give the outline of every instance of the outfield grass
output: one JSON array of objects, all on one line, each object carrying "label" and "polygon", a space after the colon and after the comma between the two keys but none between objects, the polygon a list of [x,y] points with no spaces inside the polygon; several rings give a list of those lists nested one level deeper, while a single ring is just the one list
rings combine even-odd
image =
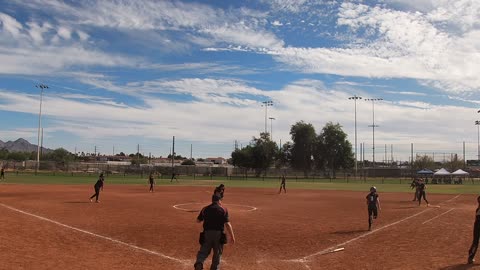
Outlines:
[{"label": "outfield grass", "polygon": [[[365,180],[327,179],[319,179],[287,178],[287,189],[309,189],[332,190],[363,191],[368,192],[370,186],[375,185],[380,192],[413,192],[410,188],[410,180],[404,179],[393,179],[371,178]],[[191,177],[181,176],[178,183],[177,181],[170,182],[170,178],[156,179],[157,185],[196,186],[215,186],[222,182],[229,187],[241,187],[264,188],[275,190],[279,188],[279,178],[251,178],[247,179],[241,178],[213,177]],[[89,175],[55,174],[16,174],[12,173],[6,175],[6,181],[1,181],[0,183],[23,184],[86,184],[93,185],[96,181],[98,176],[93,174]],[[461,185],[442,185],[430,184],[427,189],[429,193],[462,194],[480,194],[480,183],[469,181]],[[106,177],[106,185],[113,184],[124,184],[147,185],[147,175],[143,175],[143,179],[140,175],[111,175]]]}]

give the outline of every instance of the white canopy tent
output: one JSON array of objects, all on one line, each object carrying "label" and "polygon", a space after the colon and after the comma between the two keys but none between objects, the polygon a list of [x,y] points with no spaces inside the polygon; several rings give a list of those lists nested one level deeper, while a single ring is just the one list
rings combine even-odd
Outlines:
[{"label": "white canopy tent", "polygon": [[435,176],[449,176],[452,174],[446,170],[447,169],[442,168],[441,169],[435,172],[434,175]]},{"label": "white canopy tent", "polygon": [[469,173],[462,170],[463,169],[459,169],[454,172],[450,174],[453,176],[468,176],[469,174]]}]

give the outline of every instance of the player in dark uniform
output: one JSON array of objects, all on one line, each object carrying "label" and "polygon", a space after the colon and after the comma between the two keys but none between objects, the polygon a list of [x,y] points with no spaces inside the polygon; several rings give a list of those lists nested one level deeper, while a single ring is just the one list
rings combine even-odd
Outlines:
[{"label": "player in dark uniform", "polygon": [[103,192],[103,188],[104,178],[103,173],[101,173],[98,180],[97,181],[94,186],[95,191],[95,195],[94,193],[90,198],[91,203],[92,201],[92,200],[95,196],[96,198],[96,203],[100,202],[99,199],[100,188]]},{"label": "player in dark uniform", "polygon": [[214,193],[214,195],[219,196],[222,200],[224,196],[225,187],[224,184],[220,184],[219,186],[215,188]]},{"label": "player in dark uniform", "polygon": [[152,192],[153,194],[154,190],[154,185],[156,184],[153,176],[153,173],[150,173],[149,177],[149,181],[150,187],[149,192]]},{"label": "player in dark uniform", "polygon": [[468,264],[473,264],[475,255],[478,247],[480,235],[480,196],[478,196],[477,199],[477,203],[478,203],[476,211],[476,215],[474,224],[473,233],[473,239],[472,244],[469,250],[468,260]]},{"label": "player in dark uniform", "polygon": [[285,189],[286,179],[284,175],[282,175],[280,188],[279,190],[279,194],[280,194],[283,187],[284,192],[285,194],[286,192],[286,187]]},{"label": "player in dark uniform", "polygon": [[177,174],[174,172],[172,174],[171,181],[170,182],[174,181],[172,180],[174,179],[178,182]]},{"label": "player in dark uniform", "polygon": [[369,227],[369,232],[371,229],[372,224],[374,218],[375,220],[378,216],[378,210],[381,210],[380,206],[379,197],[376,191],[376,187],[370,187],[370,192],[366,197],[368,209],[368,213],[369,219],[368,217]]},{"label": "player in dark uniform", "polygon": [[229,217],[228,210],[222,206],[220,196],[214,195],[212,197],[212,203],[202,209],[197,218],[197,222],[203,222],[203,231],[200,235],[200,241],[201,247],[197,254],[197,257],[194,266],[194,270],[203,270],[203,264],[213,248],[213,255],[210,269],[215,270],[220,269],[220,262],[223,251],[223,247],[227,242],[226,234],[223,232],[226,225],[226,227],[232,243],[235,243],[235,238],[232,227],[229,221]]},{"label": "player in dark uniform", "polygon": [[410,186],[412,188],[410,189],[415,189],[414,198],[412,201],[416,201],[418,197],[418,185],[419,183],[417,178],[415,178],[412,182]]},{"label": "player in dark uniform", "polygon": [[0,179],[4,179],[3,180],[5,179],[5,174],[3,166],[0,171]]},{"label": "player in dark uniform", "polygon": [[420,180],[418,186],[418,204],[420,207],[421,203],[422,196],[423,198],[427,204],[428,207],[429,205],[429,203],[427,199],[426,198],[426,185],[423,180]]}]

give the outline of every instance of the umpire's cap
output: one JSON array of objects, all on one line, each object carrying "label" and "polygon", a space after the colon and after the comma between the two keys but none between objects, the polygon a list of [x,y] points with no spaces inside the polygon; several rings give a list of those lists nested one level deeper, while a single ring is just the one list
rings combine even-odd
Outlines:
[{"label": "umpire's cap", "polygon": [[212,202],[217,202],[221,200],[221,196],[217,195],[213,195],[212,198]]}]

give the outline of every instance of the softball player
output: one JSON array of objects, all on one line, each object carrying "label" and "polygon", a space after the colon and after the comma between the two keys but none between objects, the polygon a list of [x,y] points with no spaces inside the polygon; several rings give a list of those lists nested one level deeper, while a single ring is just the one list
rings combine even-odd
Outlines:
[{"label": "softball player", "polygon": [[154,185],[156,184],[153,176],[153,173],[150,173],[149,180],[150,187],[149,192],[152,192],[153,194],[154,190]]},{"label": "softball player", "polygon": [[284,175],[282,175],[280,188],[279,190],[279,194],[281,193],[282,187],[284,191],[286,194],[286,189],[285,187],[286,183],[286,179]]},{"label": "softball player", "polygon": [[219,186],[215,188],[214,193],[214,195],[219,196],[222,200],[224,196],[225,187],[224,184],[220,184]]},{"label": "softball player", "polygon": [[473,238],[472,244],[469,250],[468,260],[468,264],[473,264],[475,255],[478,247],[480,235],[480,196],[478,196],[477,199],[478,207],[477,205],[475,221],[474,223]]},{"label": "softball player", "polygon": [[99,199],[100,188],[103,192],[103,186],[104,178],[103,173],[101,173],[98,180],[97,181],[94,186],[95,194],[93,194],[90,198],[90,202],[92,202],[92,200],[95,196],[96,198],[96,203],[100,202]]},{"label": "softball player", "polygon": [[366,197],[368,209],[368,214],[369,216],[368,220],[369,224],[369,230],[370,232],[371,228],[373,222],[373,219],[376,219],[378,215],[378,210],[381,210],[380,205],[379,197],[377,193],[376,187],[370,187],[370,192]]},{"label": "softball player", "polygon": [[423,180],[420,180],[419,184],[418,185],[418,204],[420,207],[422,196],[423,198],[427,204],[428,207],[429,205],[429,203],[427,199],[426,198],[426,185]]}]

